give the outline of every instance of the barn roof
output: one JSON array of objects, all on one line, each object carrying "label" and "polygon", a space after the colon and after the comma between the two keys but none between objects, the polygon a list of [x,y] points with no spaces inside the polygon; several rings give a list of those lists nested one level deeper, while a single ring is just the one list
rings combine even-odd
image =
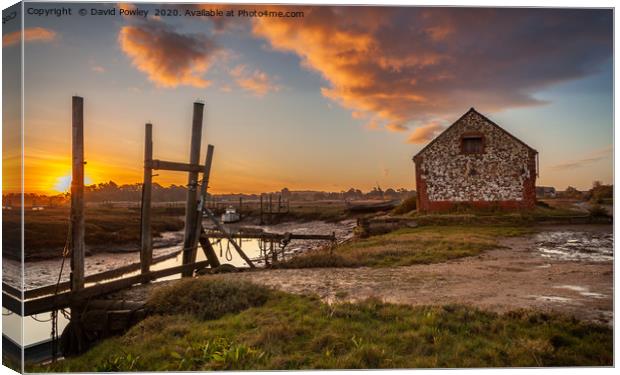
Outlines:
[{"label": "barn roof", "polygon": [[420,151],[414,155],[413,159],[420,155],[428,148],[444,135],[447,131],[459,123],[465,117],[472,112],[480,116],[481,117],[493,126],[497,128],[504,133],[519,143],[523,145],[533,152],[538,153],[537,150],[534,149],[521,140],[516,137],[494,122],[484,115],[477,111],[472,107],[464,114],[451,125],[447,128],[424,147]]}]

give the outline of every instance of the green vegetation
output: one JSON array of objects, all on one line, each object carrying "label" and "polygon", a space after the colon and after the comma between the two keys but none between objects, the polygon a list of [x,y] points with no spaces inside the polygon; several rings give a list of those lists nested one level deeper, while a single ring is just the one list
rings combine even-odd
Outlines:
[{"label": "green vegetation", "polygon": [[[129,246],[138,249],[140,241],[140,210],[136,208],[99,208],[87,207],[85,211],[86,234],[85,241],[92,251],[107,250],[114,246]],[[40,211],[25,211],[25,231],[24,235],[26,259],[58,257],[66,243],[69,221],[69,208],[51,208]],[[3,255],[13,258],[20,257],[20,210],[3,211]],[[182,210],[161,208],[153,208],[152,226],[154,236],[159,236],[162,231],[175,231],[183,229]]]},{"label": "green vegetation", "polygon": [[484,251],[499,247],[498,238],[516,236],[532,233],[533,229],[526,227],[508,226],[425,226],[424,227],[400,229],[387,234],[356,240],[338,247],[331,251],[326,249],[301,255],[279,265],[282,268],[342,267],[370,266],[374,267],[401,266],[416,264],[426,264],[443,262],[451,259],[477,255]]},{"label": "green vegetation", "polygon": [[392,213],[396,215],[400,215],[408,213],[412,211],[416,210],[417,202],[417,197],[415,196],[411,196],[403,201],[400,205],[393,210]]},{"label": "green vegetation", "polygon": [[192,279],[182,279],[169,286],[155,291],[150,297],[147,303],[149,311],[160,314],[192,314],[201,319],[216,319],[228,313],[241,311],[251,307],[263,305],[267,300],[269,295],[269,290],[248,282],[235,282],[224,280],[214,282],[205,280],[198,282]]},{"label": "green vegetation", "polygon": [[[268,291],[266,303],[235,313],[229,313],[211,321],[202,313],[215,303],[207,299],[195,301],[206,305],[182,315],[177,308],[148,318],[122,336],[106,340],[82,356],[43,366],[31,366],[31,372],[58,371],[129,371],[283,369],[403,368],[574,366],[611,366],[613,362],[613,335],[610,327],[585,323],[563,316],[521,311],[502,315],[458,305],[413,307],[383,303],[375,299],[357,303],[337,303],[328,305],[313,297]],[[211,277],[192,280],[182,285],[187,289],[217,290],[220,279]],[[167,288],[155,298],[177,298],[178,288]],[[228,302],[227,298],[237,299],[235,295],[214,293],[222,296],[220,303],[226,306],[237,306],[236,302]],[[240,284],[240,291],[250,287]]]},{"label": "green vegetation", "polygon": [[[311,202],[296,201],[290,202],[289,212],[272,217],[272,223],[291,221],[317,221],[336,222],[348,218],[345,205],[343,201],[333,200],[327,201],[309,201]],[[256,219],[260,217],[260,206],[256,204],[244,204],[242,213],[244,217],[251,217]],[[277,212],[277,202],[273,201],[273,210]],[[287,207],[283,207],[281,211],[286,211]],[[270,218],[265,214],[265,221]],[[267,203],[265,203],[265,210],[267,210]],[[221,209],[217,213],[224,212]]]},{"label": "green vegetation", "polygon": [[609,215],[606,209],[600,205],[598,204],[593,204],[588,210],[590,216],[595,217],[608,217]]}]

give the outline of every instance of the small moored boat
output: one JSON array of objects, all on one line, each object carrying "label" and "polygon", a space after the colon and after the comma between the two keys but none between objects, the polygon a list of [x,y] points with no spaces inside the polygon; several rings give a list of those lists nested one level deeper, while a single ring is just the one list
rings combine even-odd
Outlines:
[{"label": "small moored boat", "polygon": [[224,214],[222,214],[221,219],[222,223],[234,223],[240,221],[241,218],[239,213],[236,212],[235,208],[231,207],[226,208],[226,209]]}]

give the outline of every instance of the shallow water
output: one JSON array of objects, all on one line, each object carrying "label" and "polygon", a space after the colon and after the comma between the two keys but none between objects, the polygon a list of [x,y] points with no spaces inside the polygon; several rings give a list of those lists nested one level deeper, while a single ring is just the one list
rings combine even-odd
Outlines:
[{"label": "shallow water", "polygon": [[541,256],[552,259],[570,261],[605,262],[613,260],[613,233],[569,231],[552,231],[539,233],[535,237],[536,247]]},{"label": "shallow water", "polygon": [[[51,330],[50,313],[38,314],[34,316],[25,317],[23,336],[21,330],[21,317],[3,308],[3,318],[4,334],[16,342],[22,342],[22,336],[24,345],[29,345],[49,339]],[[276,233],[290,232],[300,234],[329,234],[334,232],[339,241],[351,236],[355,221],[350,220],[339,223],[310,222],[306,223],[286,223],[262,228],[267,232]],[[31,289],[56,283],[60,270],[62,261],[57,259],[31,262],[25,263],[25,289]],[[139,253],[99,253],[85,258],[85,275],[95,274],[113,269],[139,261]],[[227,240],[214,244],[214,249],[222,264],[231,264],[237,267],[247,267],[247,264]],[[242,250],[258,267],[264,266],[264,260],[257,239],[247,239],[240,242]],[[285,249],[285,258],[325,245],[325,241],[308,241],[292,240]],[[8,260],[3,260],[3,281],[19,288],[20,263]],[[155,264],[151,266],[151,270],[160,270],[176,266],[182,265],[182,253],[177,256]],[[182,244],[173,245],[153,250],[155,257],[173,253],[182,249]],[[182,232],[170,232],[162,234],[161,241],[170,241],[172,238],[182,242]],[[69,263],[66,259],[60,281],[68,281],[70,271]],[[60,333],[64,329],[68,322],[60,313],[58,319],[58,328]],[[206,260],[205,254],[199,246],[197,254],[197,261]],[[180,278],[180,274],[155,279],[155,282]],[[123,275],[123,277],[140,274],[138,270]],[[86,286],[95,284],[91,283]]]}]

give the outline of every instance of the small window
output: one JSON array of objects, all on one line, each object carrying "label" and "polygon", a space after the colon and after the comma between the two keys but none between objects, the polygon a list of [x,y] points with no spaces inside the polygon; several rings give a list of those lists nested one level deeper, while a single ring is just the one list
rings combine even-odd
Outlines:
[{"label": "small window", "polygon": [[462,138],[462,152],[468,154],[476,154],[483,153],[483,140],[481,136],[467,136]]}]

